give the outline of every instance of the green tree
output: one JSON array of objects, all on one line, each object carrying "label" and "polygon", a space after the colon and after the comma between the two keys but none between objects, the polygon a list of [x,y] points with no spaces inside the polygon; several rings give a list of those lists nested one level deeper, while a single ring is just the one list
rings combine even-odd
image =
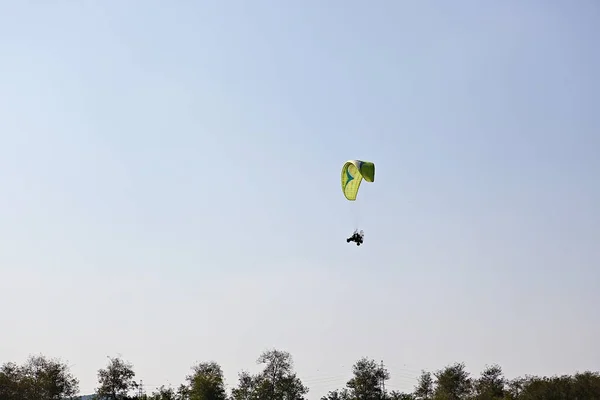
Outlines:
[{"label": "green tree", "polygon": [[163,385],[164,386],[159,387],[157,391],[153,392],[151,395],[147,396],[147,400],[180,400],[180,399],[176,391],[172,388],[167,388]]},{"label": "green tree", "polygon": [[600,398],[600,373],[587,371],[582,373],[576,373],[573,377],[573,398],[580,399],[585,399]]},{"label": "green tree", "polygon": [[410,393],[405,393],[394,391],[393,391],[386,397],[390,400],[414,400],[416,399],[414,394]]},{"label": "green tree", "polygon": [[418,379],[417,384],[414,391],[414,396],[416,400],[431,400],[433,396],[434,390],[434,383],[433,378],[431,373],[427,371],[422,371],[422,372]]},{"label": "green tree", "polygon": [[0,368],[0,399],[7,400],[19,400],[23,399],[21,388],[21,378],[22,376],[20,367],[17,364],[10,362],[3,364]]},{"label": "green tree", "polygon": [[474,383],[475,400],[502,400],[505,396],[506,380],[503,375],[501,367],[497,365],[491,365],[493,366],[488,366],[482,371],[481,375]]},{"label": "green tree", "polygon": [[258,358],[257,363],[264,366],[262,371],[258,376],[256,380],[261,395],[260,399],[279,400],[303,400],[309,389],[303,384],[294,371],[293,366],[293,360],[291,354],[284,351],[274,349],[263,352]]},{"label": "green tree", "polygon": [[22,368],[22,374],[24,379],[31,383],[25,387],[34,390],[28,390],[32,397],[24,396],[37,400],[55,400],[72,399],[78,394],[79,388],[79,382],[70,372],[68,366],[57,359],[48,359],[42,355],[30,357]]},{"label": "green tree", "polygon": [[259,400],[256,388],[256,378],[252,376],[246,371],[243,371],[238,374],[238,386],[232,389],[231,394],[232,400]]},{"label": "green tree", "polygon": [[136,389],[138,386],[134,380],[135,374],[132,364],[117,357],[115,358],[109,358],[109,362],[106,368],[98,370],[98,378],[99,386],[96,391],[98,397],[107,400],[125,400],[129,399],[128,395],[130,391]]},{"label": "green tree", "polygon": [[321,400],[350,400],[350,395],[347,389],[342,389],[328,392],[328,394],[322,397],[321,396]]},{"label": "green tree", "polygon": [[30,356],[25,364],[20,366],[14,363],[5,363],[0,370],[0,399],[5,400],[65,400],[75,398],[79,390],[78,386],[79,382],[70,372],[67,365],[56,359],[49,359],[43,356]]},{"label": "green tree", "polygon": [[382,383],[390,378],[389,371],[371,359],[366,358],[362,358],[353,365],[353,377],[348,381],[346,385],[349,390],[350,399],[363,400],[381,400],[383,397]]},{"label": "green tree", "polygon": [[189,388],[187,385],[183,384],[182,384],[178,387],[177,394],[177,400],[189,400]]},{"label": "green tree", "polygon": [[304,400],[304,396],[308,393],[308,389],[297,376],[293,369],[293,361],[291,355],[287,352],[274,349],[262,353],[256,362],[264,366],[262,371],[254,377],[243,371],[239,376],[238,386],[232,390],[232,398],[235,400]]},{"label": "green tree", "polygon": [[507,400],[518,400],[523,390],[525,383],[525,379],[521,377],[513,379],[507,382],[505,390],[505,394],[504,399]]},{"label": "green tree", "polygon": [[226,400],[227,396],[226,393],[223,373],[219,364],[213,361],[198,364],[192,368],[193,373],[187,377],[188,385],[188,390],[187,394],[189,400]]},{"label": "green tree", "polygon": [[436,381],[433,399],[438,400],[465,400],[470,395],[472,383],[468,372],[467,372],[463,363],[455,363],[440,370],[435,373]]}]

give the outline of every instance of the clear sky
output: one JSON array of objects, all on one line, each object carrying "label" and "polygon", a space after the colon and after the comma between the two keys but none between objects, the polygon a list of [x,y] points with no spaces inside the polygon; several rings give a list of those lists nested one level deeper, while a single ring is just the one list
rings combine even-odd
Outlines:
[{"label": "clear sky", "polygon": [[[146,385],[179,384],[196,361],[218,360],[231,386],[242,369],[256,370],[255,361],[262,350],[274,347],[292,352],[298,373],[312,389],[310,400],[345,384],[354,361],[363,356],[385,361],[392,375],[388,388],[411,390],[418,372],[463,360],[474,374],[488,363],[501,363],[507,375],[568,373],[599,368],[600,200],[600,53],[598,49],[600,7],[596,1],[351,1],[92,1],[2,2],[0,14],[0,361],[23,362],[30,353],[63,358],[81,381],[81,394],[94,392],[97,370],[116,354],[132,362]],[[342,162],[355,157],[376,163],[376,183],[363,185],[357,203],[345,202],[339,185]],[[356,225],[366,231],[364,247],[345,243]]]}]

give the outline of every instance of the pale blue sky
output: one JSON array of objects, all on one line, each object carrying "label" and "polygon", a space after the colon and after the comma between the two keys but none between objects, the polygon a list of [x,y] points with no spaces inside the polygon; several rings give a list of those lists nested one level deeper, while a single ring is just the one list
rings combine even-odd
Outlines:
[{"label": "pale blue sky", "polygon": [[[363,355],[385,361],[393,375],[388,387],[410,391],[420,368],[434,369],[461,360],[476,374],[486,363],[501,363],[507,375],[568,373],[599,368],[600,305],[600,212],[600,113],[600,54],[598,50],[600,7],[596,1],[315,1],[138,1],[90,1],[2,2],[0,8],[0,305],[0,361],[23,361],[31,352],[64,358],[81,381],[82,393],[91,393],[108,355],[120,355],[134,363],[139,378],[149,385],[180,384],[195,361],[218,360],[231,386],[242,369],[256,370],[255,359],[267,347],[290,350],[313,399],[344,384],[353,362]],[[338,178],[343,162],[354,157],[376,162],[376,183],[363,186],[354,209],[342,196]],[[359,248],[345,242],[357,220],[365,231],[365,244]]]}]

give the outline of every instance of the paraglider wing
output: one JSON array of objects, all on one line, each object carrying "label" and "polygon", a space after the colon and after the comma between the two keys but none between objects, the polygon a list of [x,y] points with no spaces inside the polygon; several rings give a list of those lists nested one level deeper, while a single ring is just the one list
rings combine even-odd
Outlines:
[{"label": "paraglider wing", "polygon": [[343,165],[341,173],[341,184],[343,193],[347,200],[352,201],[356,200],[361,183],[363,179],[368,182],[374,182],[375,168],[374,163],[365,161],[355,160],[349,160]]}]

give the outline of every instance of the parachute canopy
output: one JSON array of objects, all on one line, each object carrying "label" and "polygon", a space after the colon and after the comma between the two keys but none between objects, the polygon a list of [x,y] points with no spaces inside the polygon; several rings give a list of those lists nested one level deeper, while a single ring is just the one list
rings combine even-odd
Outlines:
[{"label": "parachute canopy", "polygon": [[374,182],[375,170],[374,163],[366,161],[356,160],[349,160],[343,165],[341,173],[341,184],[343,193],[347,200],[355,201],[363,178],[368,182]]}]

